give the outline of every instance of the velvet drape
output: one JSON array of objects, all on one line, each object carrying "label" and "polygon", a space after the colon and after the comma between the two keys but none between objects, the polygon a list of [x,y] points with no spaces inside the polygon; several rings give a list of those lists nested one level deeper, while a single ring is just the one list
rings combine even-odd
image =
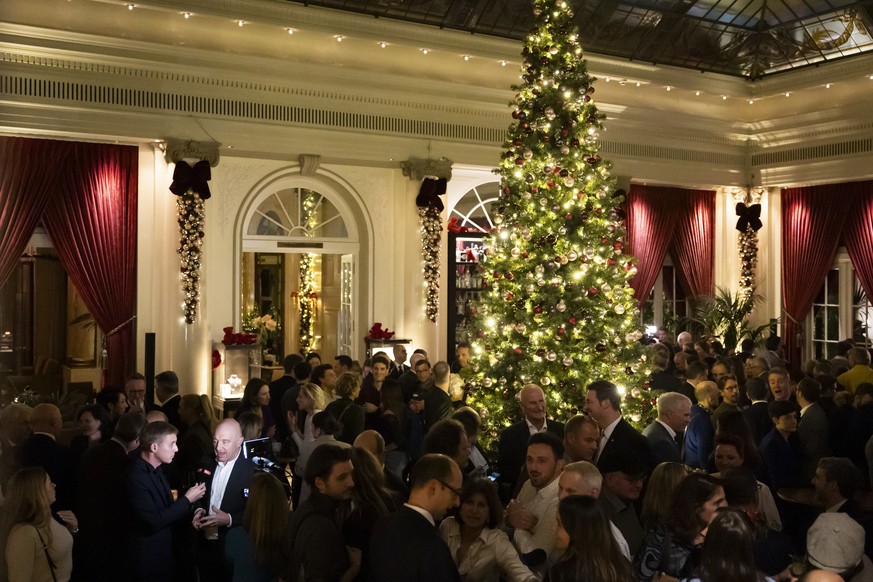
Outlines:
[{"label": "velvet drape", "polygon": [[[12,273],[36,225],[42,221],[57,250],[63,266],[101,330],[106,333],[132,318],[135,309],[138,151],[136,147],[21,138],[0,138],[0,284]],[[129,324],[108,338],[109,361],[106,381],[120,387],[132,368],[134,326]]]},{"label": "velvet drape", "polygon": [[666,253],[670,249],[681,283],[689,296],[712,294],[714,287],[714,226],[715,192],[667,187],[644,186],[633,184],[629,190],[626,202],[628,241],[628,252],[637,258],[637,274],[631,279],[630,283],[641,306],[645,303],[662,267]]},{"label": "velvet drape", "polygon": [[687,296],[692,297],[714,294],[714,286],[715,191],[699,190],[679,190],[681,206],[677,205],[675,212],[681,213],[676,223],[676,231],[673,235],[670,250],[680,282],[684,286]]},{"label": "velvet drape", "polygon": [[857,183],[856,203],[849,213],[850,215],[844,231],[843,240],[851,260],[856,275],[869,300],[873,302],[873,181]]},{"label": "velvet drape", "polygon": [[59,145],[63,142],[7,137],[0,137],[0,287],[4,284],[16,267],[29,239],[33,233],[54,190],[61,152]]},{"label": "velvet drape", "polygon": [[836,184],[782,190],[782,253],[783,341],[786,359],[791,367],[800,367],[803,342],[801,335],[803,321],[810,309],[826,273],[831,266],[848,217],[853,210],[858,188],[852,184]]}]

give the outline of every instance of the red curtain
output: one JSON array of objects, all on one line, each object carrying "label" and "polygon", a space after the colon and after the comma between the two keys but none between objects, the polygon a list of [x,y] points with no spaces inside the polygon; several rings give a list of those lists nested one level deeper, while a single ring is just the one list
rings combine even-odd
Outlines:
[{"label": "red curtain", "polygon": [[675,201],[673,194],[675,189],[669,188],[644,186],[631,184],[626,201],[626,225],[628,233],[628,253],[637,259],[637,273],[629,282],[641,307],[646,302],[659,274],[679,215],[671,211]]},{"label": "red curtain", "polygon": [[59,142],[48,140],[26,139],[0,136],[0,287],[4,284],[14,270],[25,247],[40,219],[51,195],[56,186],[55,179],[58,170],[60,155]]},{"label": "red curtain", "polygon": [[[64,169],[56,195],[46,209],[43,221],[69,276],[98,325],[106,333],[128,321],[133,316],[135,307],[137,176],[138,152],[136,147],[99,144],[70,143]],[[106,382],[120,387],[131,370],[134,326],[130,322],[108,339],[109,364]]]},{"label": "red curtain", "polygon": [[837,184],[812,187],[786,189],[782,190],[782,247],[783,344],[789,365],[796,368],[800,366],[802,341],[798,336],[802,329],[802,322],[811,308],[815,297],[825,276],[833,261],[848,215],[856,209],[855,199],[859,188],[854,184]]},{"label": "red curtain", "polygon": [[850,210],[850,214],[844,232],[843,238],[857,277],[869,300],[873,302],[873,182],[860,182],[855,186],[857,190],[856,206]]},{"label": "red curtain", "polygon": [[670,250],[678,276],[689,297],[714,294],[714,286],[715,191],[701,190],[678,190],[682,206],[677,205],[676,212],[681,214],[676,223],[676,230],[673,236]]},{"label": "red curtain", "polygon": [[637,257],[637,274],[629,281],[641,306],[645,303],[660,272],[667,250],[671,250],[681,282],[690,296],[712,294],[714,286],[714,226],[715,192],[666,187],[643,186],[632,184],[628,193],[626,204],[629,255]]}]

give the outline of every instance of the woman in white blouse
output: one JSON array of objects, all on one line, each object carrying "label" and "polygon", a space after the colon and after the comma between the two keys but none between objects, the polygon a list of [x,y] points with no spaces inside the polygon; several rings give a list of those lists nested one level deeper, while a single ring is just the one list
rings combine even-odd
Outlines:
[{"label": "woman in white blouse", "polygon": [[76,518],[71,511],[59,511],[58,515],[65,523],[61,524],[52,517],[50,507],[55,500],[55,486],[42,467],[30,467],[18,471],[9,481],[3,507],[3,518],[0,524],[0,548],[4,549],[5,565],[1,565],[0,579],[12,582],[68,582],[72,572],[72,558],[73,534],[79,530]]},{"label": "woman in white blouse", "polygon": [[440,532],[443,539],[447,544],[464,582],[498,582],[502,576],[510,582],[536,582],[537,578],[521,561],[515,548],[504,532],[496,528],[502,517],[503,512],[494,484],[486,479],[474,479],[467,482],[461,493],[459,514],[457,518],[449,517],[440,524]]},{"label": "woman in white blouse", "polygon": [[303,427],[297,426],[297,419],[295,415],[291,416],[292,427],[291,435],[299,447],[303,442],[311,442],[315,440],[315,436],[313,426],[313,419],[315,414],[323,409],[325,405],[325,397],[323,392],[318,385],[311,383],[304,383],[301,387],[296,402],[300,411],[305,413],[306,415]]}]

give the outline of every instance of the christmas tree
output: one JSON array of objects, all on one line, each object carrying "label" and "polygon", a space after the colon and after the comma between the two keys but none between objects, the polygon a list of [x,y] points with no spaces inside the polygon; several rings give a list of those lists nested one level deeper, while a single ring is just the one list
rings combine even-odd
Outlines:
[{"label": "christmas tree", "polygon": [[535,0],[535,28],[527,37],[523,52],[522,85],[513,87],[517,92],[505,153],[500,163],[501,189],[494,229],[487,239],[486,272],[490,289],[475,307],[473,329],[477,330],[472,346],[473,365],[465,374],[469,383],[468,403],[480,413],[492,432],[483,434],[486,447],[497,432],[518,418],[517,391],[527,383],[539,384],[545,392],[550,415],[561,419],[583,410],[587,384],[603,378],[620,386],[624,395],[623,412],[633,422],[644,423],[653,405],[652,395],[644,388],[649,372],[643,360],[638,305],[628,281],[636,272],[632,258],[624,253],[624,230],[620,213],[621,195],[616,196],[608,165],[598,154],[603,117],[594,105],[594,90],[567,2],[560,0]]}]

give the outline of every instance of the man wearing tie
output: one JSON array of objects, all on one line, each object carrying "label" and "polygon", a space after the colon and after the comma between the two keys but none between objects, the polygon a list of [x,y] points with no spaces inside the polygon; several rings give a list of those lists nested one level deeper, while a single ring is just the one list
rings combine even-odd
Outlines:
[{"label": "man wearing tie", "polygon": [[689,423],[692,403],[685,395],[675,392],[668,392],[661,395],[657,401],[658,418],[644,429],[643,436],[648,440],[652,460],[652,464],[656,466],[662,462],[681,462],[681,444],[686,429]]},{"label": "man wearing tie", "polygon": [[186,516],[193,504],[204,496],[206,489],[202,483],[193,486],[175,500],[165,477],[160,469],[161,465],[170,463],[177,451],[177,429],[168,423],[158,421],[146,425],[140,435],[140,453],[126,472],[126,488],[132,516],[132,526],[129,531],[130,542],[127,546],[130,553],[128,579],[140,582],[163,582],[172,578],[174,567],[171,524]]},{"label": "man wearing tie", "polygon": [[638,457],[650,462],[649,448],[646,439],[621,416],[621,395],[616,385],[606,380],[600,380],[592,383],[588,388],[585,408],[588,414],[597,421],[603,431],[595,458],[597,464],[604,453],[608,451],[628,452],[633,451]]}]

